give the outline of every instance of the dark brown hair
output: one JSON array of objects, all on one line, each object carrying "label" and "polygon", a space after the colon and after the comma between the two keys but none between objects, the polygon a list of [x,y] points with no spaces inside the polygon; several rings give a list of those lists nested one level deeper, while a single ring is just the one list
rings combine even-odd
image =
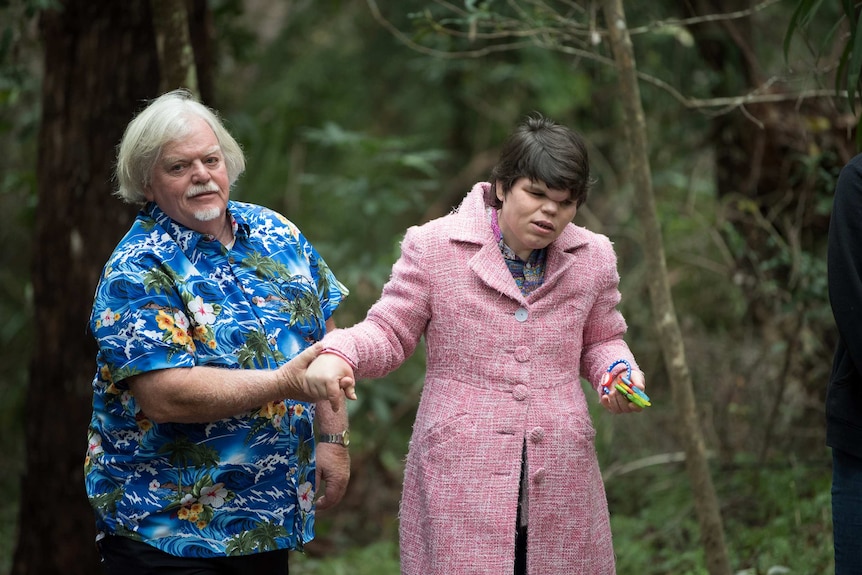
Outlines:
[{"label": "dark brown hair", "polygon": [[517,180],[521,178],[544,182],[551,189],[568,190],[579,208],[586,200],[591,182],[588,154],[585,142],[580,134],[535,112],[527,117],[507,139],[504,143],[497,163],[490,173],[491,188],[485,195],[485,204],[497,208],[502,205],[495,192],[495,185],[501,184],[504,196],[508,195]]}]

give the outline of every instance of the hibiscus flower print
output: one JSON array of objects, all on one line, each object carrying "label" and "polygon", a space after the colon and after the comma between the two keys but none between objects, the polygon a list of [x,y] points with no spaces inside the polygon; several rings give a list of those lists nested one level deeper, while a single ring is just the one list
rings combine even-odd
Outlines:
[{"label": "hibiscus flower print", "polygon": [[120,315],[108,307],[99,314],[99,318],[97,322],[97,327],[109,327],[113,325],[119,319]]},{"label": "hibiscus flower print", "polygon": [[216,483],[215,485],[201,488],[199,500],[203,505],[209,505],[214,508],[220,508],[225,502],[225,500],[229,493],[222,483]]},{"label": "hibiscus flower print", "polygon": [[187,317],[184,313],[178,311],[173,315],[174,322],[177,327],[182,329],[188,331],[190,326],[190,323]]},{"label": "hibiscus flower print", "polygon": [[314,497],[314,490],[312,485],[310,482],[306,482],[298,486],[297,492],[300,506],[302,510],[307,512],[311,510]]},{"label": "hibiscus flower print", "polygon": [[215,313],[213,305],[204,302],[201,296],[196,296],[195,299],[189,302],[188,307],[194,318],[195,322],[199,325],[212,325],[215,321]]}]

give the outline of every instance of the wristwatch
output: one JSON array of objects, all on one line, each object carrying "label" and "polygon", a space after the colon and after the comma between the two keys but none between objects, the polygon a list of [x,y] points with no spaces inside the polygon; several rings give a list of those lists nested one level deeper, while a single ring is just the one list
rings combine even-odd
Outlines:
[{"label": "wristwatch", "polygon": [[318,442],[321,443],[333,443],[341,445],[345,447],[349,446],[350,440],[350,433],[349,429],[346,429],[340,433],[334,434],[320,434]]}]

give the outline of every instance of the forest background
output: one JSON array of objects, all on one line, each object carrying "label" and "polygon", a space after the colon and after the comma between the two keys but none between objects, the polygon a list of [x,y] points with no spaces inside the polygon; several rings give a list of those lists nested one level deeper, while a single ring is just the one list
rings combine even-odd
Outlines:
[{"label": "forest background", "polygon": [[[189,26],[202,98],[220,111],[247,153],[248,167],[232,197],[271,206],[296,222],[352,293],[335,319],[343,327],[360,320],[384,284],[406,228],[449,212],[476,181],[485,179],[502,139],[523,116],[536,110],[581,131],[589,141],[595,186],[575,222],[611,237],[617,249],[629,343],[645,372],[654,406],[637,416],[613,417],[594,405],[597,449],[606,481],[620,574],[712,574],[697,517],[697,490],[686,471],[687,416],[679,409],[651,304],[643,193],[633,174],[631,131],[600,2],[549,1],[285,0],[189,0]],[[859,63],[843,52],[855,29],[855,2],[825,3],[810,21],[793,16],[819,2],[781,0],[660,0],[625,4],[637,64],[657,216],[703,442],[734,574],[831,574],[830,455],[824,444],[823,400],[836,336],[826,293],[825,244],[835,180],[842,165],[855,154],[856,115],[834,82]],[[109,193],[113,147],[132,114],[162,90],[150,2],[141,0],[4,0],[0,2],[0,214],[0,493],[0,573],[93,573],[92,523],[81,483],[94,349],[85,324],[97,273],[133,214]],[[338,508],[319,515],[317,540],[293,560],[291,573],[397,573],[397,512],[403,461],[424,373],[422,351],[386,379],[360,383],[360,400],[350,405],[353,473],[348,495]]]}]

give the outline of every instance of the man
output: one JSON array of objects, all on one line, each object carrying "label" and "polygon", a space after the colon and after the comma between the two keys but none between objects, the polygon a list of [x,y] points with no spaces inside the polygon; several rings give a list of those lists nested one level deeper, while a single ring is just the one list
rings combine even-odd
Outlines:
[{"label": "man", "polygon": [[862,252],[859,248],[862,237],[862,155],[857,155],[842,169],[836,187],[829,229],[827,266],[829,299],[839,336],[826,398],[826,442],[833,452],[832,505],[835,575],[849,575],[862,573]]},{"label": "man", "polygon": [[[326,483],[326,494],[316,503],[319,510],[339,502],[350,478],[345,401],[337,379],[309,384],[304,369],[321,350],[318,340],[335,327],[331,315],[348,293],[300,231],[284,217],[263,207],[229,200],[230,188],[246,167],[243,152],[214,112],[180,89],[157,98],[128,125],[119,148],[116,169],[119,198],[143,207],[107,262],[96,290],[90,326],[99,347],[85,476],[87,493],[95,512],[104,569],[107,574],[180,573],[287,573],[287,550],[300,548],[313,537],[316,472]],[[322,442],[316,448],[312,429],[316,413]]]}]

